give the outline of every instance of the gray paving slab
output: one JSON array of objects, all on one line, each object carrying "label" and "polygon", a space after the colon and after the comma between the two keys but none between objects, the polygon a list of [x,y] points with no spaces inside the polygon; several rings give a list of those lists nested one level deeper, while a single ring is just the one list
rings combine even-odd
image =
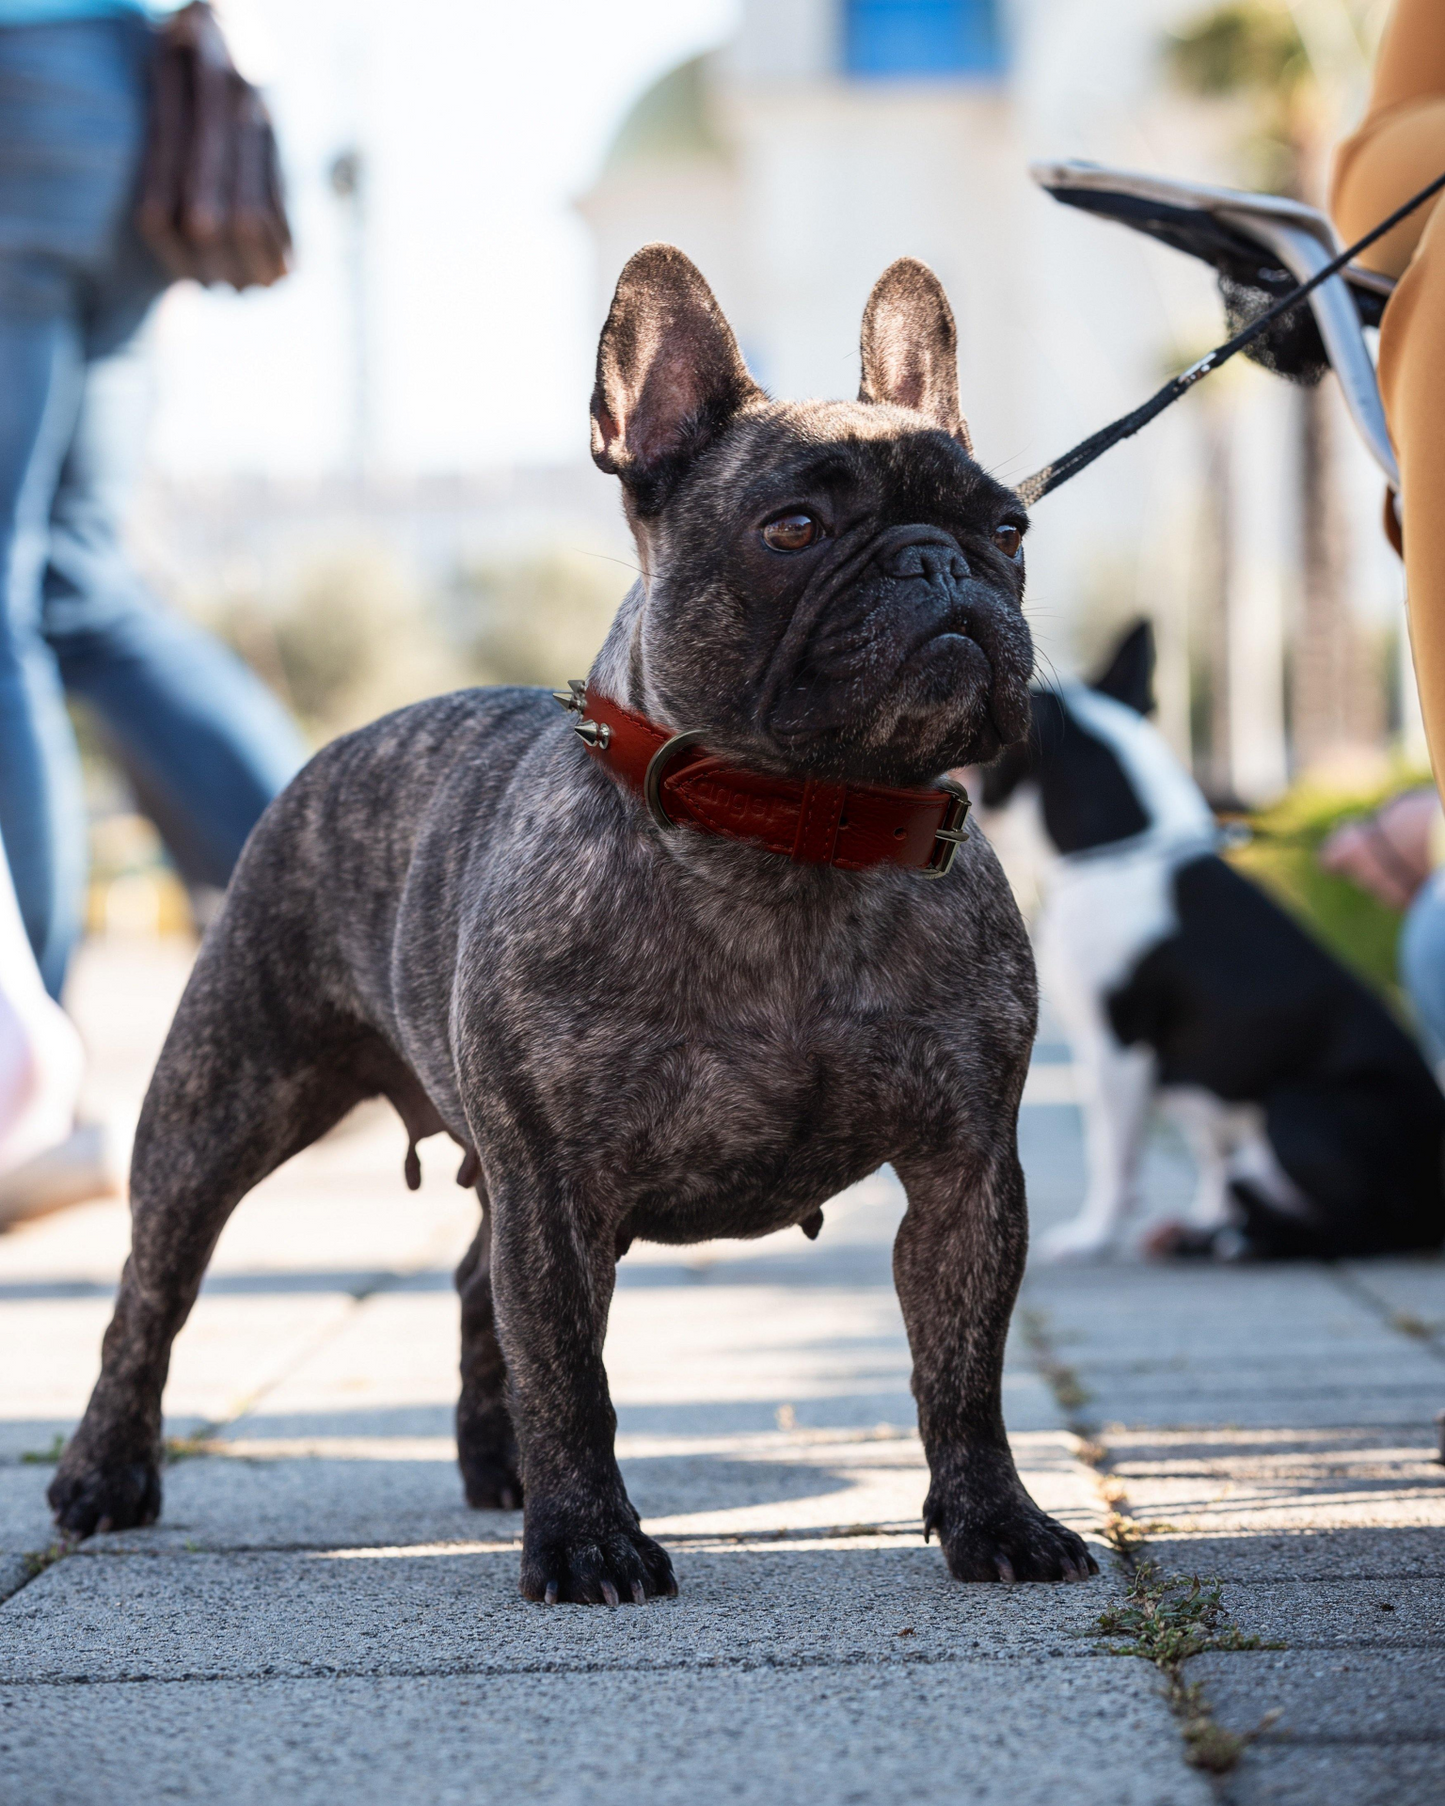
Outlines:
[{"label": "gray paving slab", "polygon": [[850,1538],[795,1546],[740,1544],[719,1548],[671,1545],[682,1595],[641,1608],[539,1607],[520,1599],[517,1548],[339,1550],[324,1554],[77,1554],[57,1563],[0,1607],[0,1681],[159,1679],[337,1672],[362,1674],[646,1669],[1003,1659],[1023,1655],[1093,1658],[1093,1623],[1120,1585],[1110,1576],[1071,1586],[963,1586],[951,1579],[935,1546],[871,1546]]},{"label": "gray paving slab", "polygon": [[[259,1298],[201,1298],[175,1344],[165,1408],[171,1418],[189,1422],[225,1420],[244,1408],[248,1400],[272,1385],[340,1325],[356,1306],[349,1297],[329,1293]],[[99,1367],[100,1342],[111,1312],[108,1298],[12,1301],[0,1306],[0,1371],[6,1378],[0,1405],[0,1459],[18,1459],[24,1452],[47,1446],[59,1425],[67,1433],[83,1408]]]},{"label": "gray paving slab", "polygon": [[1231,1536],[1184,1536],[1150,1533],[1147,1554],[1168,1572],[1256,1582],[1356,1580],[1384,1582],[1407,1579],[1445,1583],[1445,1527],[1389,1527],[1336,1530],[1305,1529],[1281,1534],[1266,1531]]},{"label": "gray paving slab", "polygon": [[16,1554],[45,1547],[53,1538],[54,1530],[44,1494],[55,1469],[48,1465],[0,1465],[0,1554]]},{"label": "gray paving slab", "polygon": [[557,1806],[688,1806],[725,1801],[864,1806],[1057,1806],[1062,1799],[1083,1806],[1209,1806],[1209,1787],[1178,1762],[1176,1733],[1151,1677],[1137,1664],[1049,1662],[1024,1658],[1004,1664],[864,1664],[782,1672],[586,1674],[70,1687],[0,1693],[0,1757],[28,1806],[58,1806],[103,1799],[113,1806],[224,1798],[238,1806],[332,1806],[336,1800],[386,1800],[400,1806],[513,1806],[522,1799]]},{"label": "gray paving slab", "polygon": [[1299,1428],[1324,1428],[1366,1425],[1423,1432],[1442,1392],[1419,1384],[1367,1389],[1321,1382],[1314,1384],[1298,1372],[1279,1376],[1263,1375],[1251,1386],[1199,1385],[1099,1384],[1085,1369],[1083,1417],[1109,1431],[1114,1427],[1203,1428],[1218,1426],[1269,1429],[1285,1423]]},{"label": "gray paving slab", "polygon": [[1029,1274],[1036,1304],[1049,1313],[1052,1336],[1060,1353],[1093,1358],[1113,1368],[1137,1360],[1157,1364],[1194,1357],[1237,1362],[1271,1354],[1309,1352],[1314,1356],[1342,1360],[1393,1350],[1407,1364],[1413,1355],[1423,1375],[1436,1372],[1434,1359],[1393,1332],[1373,1307],[1334,1283],[1323,1268],[1305,1264],[1223,1267],[1210,1262],[1183,1266],[1123,1262],[1111,1264],[1039,1266]]},{"label": "gray paving slab", "polygon": [[1296,1747],[1257,1745],[1246,1751],[1237,1771],[1228,1778],[1219,1795],[1230,1806],[1438,1806],[1441,1796],[1442,1751],[1437,1743],[1362,1746]]},{"label": "gray paving slab", "polygon": [[1351,1648],[1334,1654],[1316,1650],[1206,1655],[1188,1663],[1188,1681],[1201,1683],[1217,1722],[1240,1734],[1257,1727],[1265,1711],[1277,1711],[1280,1716],[1266,1734],[1270,1742],[1295,1741],[1334,1744],[1357,1742],[1394,1743],[1445,1742],[1445,1647],[1432,1651]]},{"label": "gray paving slab", "polygon": [[1445,1584],[1436,1579],[1400,1578],[1388,1581],[1334,1579],[1305,1582],[1230,1581],[1223,1589],[1224,1604],[1242,1631],[1268,1641],[1280,1640],[1293,1648],[1329,1649],[1346,1645],[1357,1648],[1445,1649]]},{"label": "gray paving slab", "polygon": [[[328,1437],[310,1439],[235,1441],[222,1445],[230,1454],[190,1458],[165,1469],[163,1515],[157,1526],[94,1539],[93,1549],[209,1550],[463,1543],[514,1536],[521,1521],[515,1513],[474,1512],[464,1504],[451,1437]],[[917,1534],[929,1478],[918,1437],[875,1429],[855,1434],[799,1430],[715,1439],[622,1436],[618,1451],[630,1495],[655,1536],[816,1534],[833,1527],[885,1526],[889,1534]],[[1098,1529],[1102,1506],[1091,1480],[1072,1456],[1069,1437],[1050,1433],[1015,1437],[1014,1449],[1021,1476],[1037,1501],[1086,1535]],[[0,1470],[0,1501],[10,1486],[16,1527],[12,1547],[34,1547],[44,1528],[43,1494],[50,1469]]]},{"label": "gray paving slab", "polygon": [[[917,1412],[911,1393],[902,1388],[853,1392],[843,1388],[810,1396],[778,1374],[772,1389],[752,1396],[644,1401],[614,1400],[620,1431],[625,1434],[682,1435],[756,1434],[774,1428],[782,1411],[804,1429],[863,1432],[879,1426],[899,1434],[913,1432]],[[315,1397],[305,1402],[312,1407],[283,1410],[268,1408],[244,1413],[219,1429],[221,1439],[381,1436],[424,1437],[450,1434],[454,1415],[456,1383],[448,1373],[445,1395],[428,1404],[403,1402],[338,1409]],[[1009,1432],[1027,1433],[1061,1428],[1065,1420],[1046,1383],[1035,1374],[1013,1369],[1003,1379],[1004,1416]],[[55,1427],[70,1428],[73,1420],[56,1421],[16,1435],[16,1448],[48,1444]],[[385,1346],[378,1346],[378,1362],[385,1360]]]},{"label": "gray paving slab", "polygon": [[1030,1271],[1024,1297],[1045,1328],[1056,1357],[1072,1369],[1086,1395],[1080,1414],[1096,1424],[1298,1426],[1428,1423],[1445,1393],[1445,1371],[1431,1348],[1398,1332],[1371,1304],[1336,1283],[1324,1269],[1303,1265],[1229,1269],[1103,1265],[1091,1267],[1051,1267]]},{"label": "gray paving slab", "polygon": [[1431,1452],[1431,1438],[1424,1426],[1352,1427],[1311,1431],[1277,1426],[1250,1431],[1237,1429],[1110,1431],[1106,1436],[1113,1479],[1122,1488],[1133,1516],[1152,1525],[1162,1544],[1172,1536],[1223,1540],[1245,1550],[1252,1539],[1260,1547],[1292,1548],[1292,1559],[1312,1561],[1310,1572],[1319,1572],[1318,1559],[1309,1557],[1309,1537],[1329,1532],[1373,1533],[1432,1532],[1438,1543],[1445,1535],[1445,1474]]}]

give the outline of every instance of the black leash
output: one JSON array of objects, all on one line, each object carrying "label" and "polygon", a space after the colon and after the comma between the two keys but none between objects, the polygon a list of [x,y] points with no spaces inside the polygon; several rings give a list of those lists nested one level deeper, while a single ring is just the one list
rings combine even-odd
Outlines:
[{"label": "black leash", "polygon": [[1162,387],[1142,405],[1084,440],[1014,488],[1027,507],[1033,504],[1076,475],[1113,446],[1136,433],[1185,394],[1198,381],[1255,341],[1274,323],[1325,282],[1345,269],[1360,253],[1381,238],[1445,186],[1445,171],[1358,241],[1280,299],[1228,341],[1214,349]]}]

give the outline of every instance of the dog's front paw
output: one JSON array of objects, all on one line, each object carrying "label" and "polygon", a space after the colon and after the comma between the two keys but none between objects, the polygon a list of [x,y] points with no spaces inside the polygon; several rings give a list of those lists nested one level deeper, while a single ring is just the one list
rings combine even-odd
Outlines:
[{"label": "dog's front paw", "polygon": [[160,1513],[162,1494],[158,1460],[151,1454],[134,1459],[98,1459],[88,1455],[78,1440],[66,1450],[46,1494],[60,1530],[82,1538],[97,1532],[129,1529],[154,1523]]},{"label": "dog's front paw", "polygon": [[925,1505],[925,1534],[936,1529],[951,1573],[962,1582],[1083,1581],[1100,1570],[1081,1537],[1040,1510],[1025,1494],[990,1507],[967,1507],[957,1512],[929,1503]]},{"label": "dog's front paw", "polygon": [[603,1603],[613,1606],[629,1601],[641,1605],[650,1596],[674,1597],[678,1591],[669,1555],[632,1520],[621,1517],[572,1529],[562,1528],[534,1536],[529,1529],[525,1532],[520,1588],[525,1598],[550,1605],[558,1603]]}]

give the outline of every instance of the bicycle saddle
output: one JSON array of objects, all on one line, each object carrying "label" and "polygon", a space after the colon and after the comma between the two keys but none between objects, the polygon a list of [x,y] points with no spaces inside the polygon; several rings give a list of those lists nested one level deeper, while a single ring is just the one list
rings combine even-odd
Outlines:
[{"label": "bicycle saddle", "polygon": [[[1298,201],[1125,171],[1082,161],[1033,164],[1031,177],[1058,201],[1129,226],[1213,266],[1219,274],[1228,305],[1247,319],[1250,290],[1260,296],[1260,308],[1315,274],[1343,249],[1330,221],[1323,213]],[[1399,476],[1384,417],[1374,365],[1362,328],[1377,325],[1394,286],[1392,279],[1352,265],[1307,297],[1315,332],[1296,333],[1290,352],[1306,365],[1313,357],[1335,369],[1351,417],[1392,488],[1399,489]],[[1288,372],[1287,362],[1261,360]]]}]

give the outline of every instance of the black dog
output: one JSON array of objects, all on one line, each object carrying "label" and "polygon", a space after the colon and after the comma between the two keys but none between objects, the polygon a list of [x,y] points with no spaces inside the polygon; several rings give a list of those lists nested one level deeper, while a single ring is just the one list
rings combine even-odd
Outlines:
[{"label": "black dog", "polygon": [[634,1236],[673,1244],[817,1225],[828,1197],[890,1160],[909,1193],[894,1258],[931,1481],[923,1515],[960,1579],[1074,1579],[1094,1568],[1081,1539],[1040,1512],[1019,1483],[1000,1415],[1002,1350],[1027,1243],[1015,1120],[1035,1024],[1035,980],[1023,925],[987,844],[963,837],[959,794],[933,781],[1026,732],[1032,651],[1022,613],[1021,505],[975,464],[958,410],[954,321],[932,273],[906,260],[884,274],[865,315],[859,403],[774,404],[754,385],[707,285],[676,250],[652,246],[626,266],[602,337],[593,407],[595,460],[620,477],[645,576],[625,601],[570,722],[539,691],[468,691],[409,708],[325,749],[271,808],[254,834],[171,1027],[138,1127],[132,1178],[134,1237],[94,1396],[49,1492],[62,1526],[81,1532],[151,1521],[159,1510],[160,1405],[169,1352],[226,1218],[247,1189],[368,1095],[386,1094],[416,1136],[448,1130],[484,1205],[481,1232],[457,1276],[464,1306],[459,1458],[472,1504],[525,1507],[521,1589],[532,1600],[616,1601],[676,1590],[668,1555],[642,1532],[617,1466],[602,1346],[618,1254]]},{"label": "black dog", "polygon": [[1375,996],[1256,885],[1213,852],[1218,832],[1205,798],[1145,716],[1152,710],[1153,640],[1143,623],[1122,640],[1109,667],[1092,685],[1069,684],[1034,693],[1031,737],[1006,751],[983,776],[984,805],[999,809],[1018,793],[1034,792],[1048,854],[1035,941],[1041,972],[1085,1073],[1090,1185],[1081,1213],[1044,1244],[1056,1257],[1104,1254],[1115,1244],[1132,1210],[1149,1105],[1156,1092],[1190,1138],[1201,1175],[1188,1223],[1155,1233],[1151,1245],[1159,1253],[1331,1258],[1438,1247],[1445,1234],[1445,1102],[1416,1046]]}]

